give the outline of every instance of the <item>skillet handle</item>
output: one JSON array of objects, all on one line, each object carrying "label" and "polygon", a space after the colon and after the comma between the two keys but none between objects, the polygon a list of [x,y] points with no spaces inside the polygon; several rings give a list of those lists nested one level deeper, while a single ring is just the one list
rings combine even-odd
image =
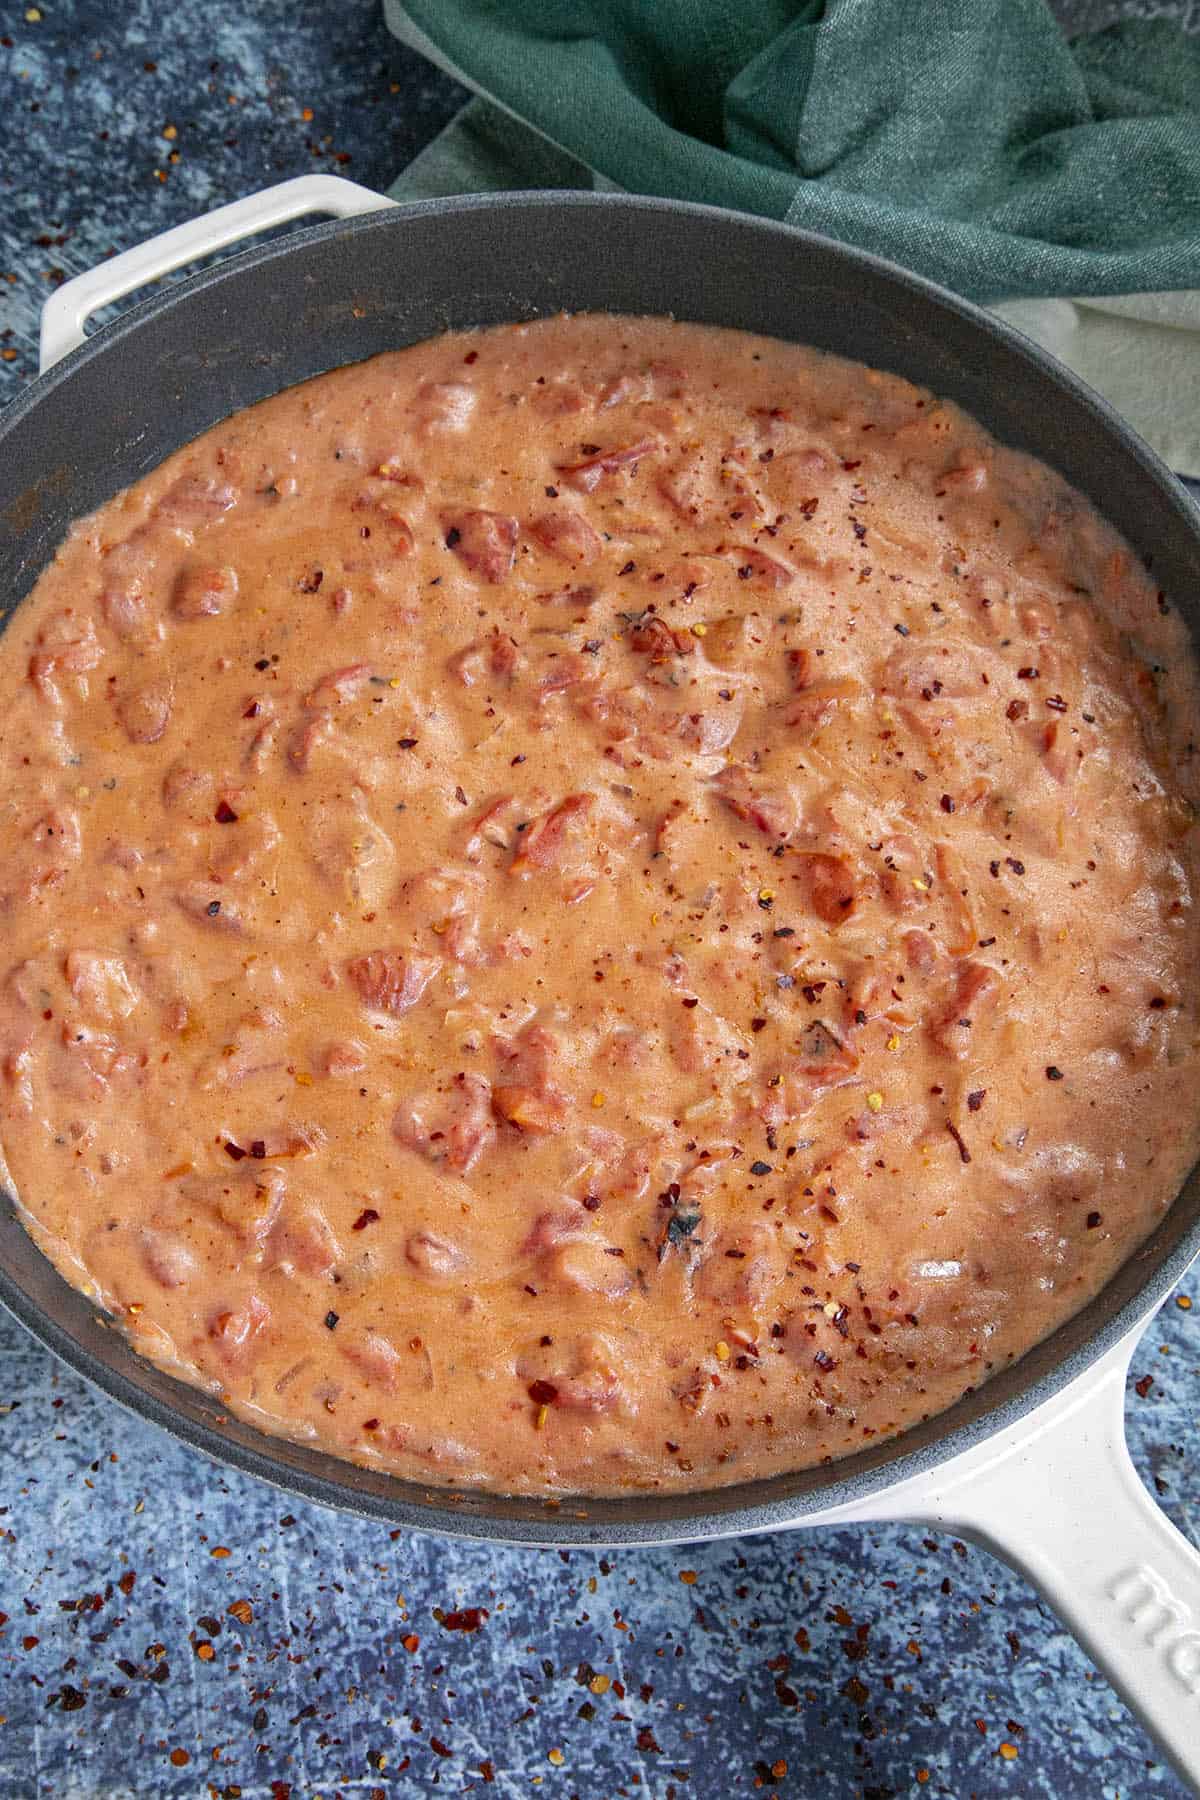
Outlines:
[{"label": "skillet handle", "polygon": [[1163,1748],[1186,1783],[1200,1795],[1200,1552],[1179,1532],[1148,1494],[1130,1460],[1124,1434],[1124,1401],[1132,1339],[1107,1358],[1100,1380],[1083,1381],[1081,1397],[1064,1409],[1054,1408],[1046,1426],[972,1471],[966,1482],[955,1481],[916,1508],[922,1520],[954,1531],[1001,1556],[1033,1582]]},{"label": "skillet handle", "polygon": [[319,174],[298,177],[221,207],[204,216],[175,227],[108,260],[62,285],[46,302],[41,316],[40,367],[43,372],[85,341],[84,323],[98,309],[182,266],[276,226],[307,215],[324,214],[342,218],[395,205],[387,197],[341,177]]}]

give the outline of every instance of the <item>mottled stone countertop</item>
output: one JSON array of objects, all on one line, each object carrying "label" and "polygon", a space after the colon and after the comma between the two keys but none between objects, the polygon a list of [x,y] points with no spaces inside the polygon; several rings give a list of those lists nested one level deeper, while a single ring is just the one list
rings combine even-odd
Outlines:
[{"label": "mottled stone countertop", "polygon": [[[981,1550],[918,1530],[879,1526],[615,1554],[517,1551],[412,1536],[317,1510],[211,1464],[101,1399],[4,1318],[0,1330],[0,1789],[5,1798],[243,1796],[245,1800],[472,1792],[582,1800],[948,1796],[986,1800],[1178,1800],[1184,1791],[1130,1715],[1026,1584]],[[35,374],[36,313],[49,287],[119,248],[222,202],[308,169],[335,170],[382,189],[458,107],[460,90],[387,38],[375,0],[295,0],[285,9],[189,1],[167,12],[142,0],[15,0],[0,12],[0,402]],[[1137,1465],[1181,1529],[1200,1539],[1200,1284],[1194,1276],[1149,1329],[1135,1361],[1127,1415]],[[1113,14],[1107,0],[1062,0],[1073,23]],[[469,1608],[484,1609],[477,1630],[454,1629]]]}]

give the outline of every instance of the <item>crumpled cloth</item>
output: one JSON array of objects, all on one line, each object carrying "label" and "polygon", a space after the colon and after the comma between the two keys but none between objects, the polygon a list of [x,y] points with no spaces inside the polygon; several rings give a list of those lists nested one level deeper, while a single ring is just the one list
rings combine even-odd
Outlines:
[{"label": "crumpled cloth", "polygon": [[595,187],[697,200],[767,215],[882,254],[996,310],[1063,359],[1110,400],[1179,472],[1200,477],[1200,42],[1166,21],[1126,21],[1068,43],[1042,0],[563,0],[383,0],[391,29],[478,94],[391,189],[397,198],[524,187]]}]

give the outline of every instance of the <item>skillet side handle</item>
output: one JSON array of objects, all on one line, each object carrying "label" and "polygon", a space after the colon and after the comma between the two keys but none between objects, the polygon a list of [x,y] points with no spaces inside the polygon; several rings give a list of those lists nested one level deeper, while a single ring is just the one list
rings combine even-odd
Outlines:
[{"label": "skillet side handle", "polygon": [[1131,1462],[1125,1440],[1123,1413],[1130,1344],[1107,1367],[1099,1382],[1080,1384],[1087,1390],[1074,1406],[1056,1414],[1049,1427],[999,1456],[961,1484],[955,1482],[916,1509],[924,1520],[952,1530],[996,1553],[1033,1582],[1155,1738],[1193,1792],[1200,1794],[1200,1552],[1179,1532],[1150,1497]]},{"label": "skillet side handle", "polygon": [[182,266],[276,226],[312,214],[347,217],[395,205],[389,198],[341,177],[319,174],[295,178],[217,209],[198,219],[186,222],[112,258],[62,285],[47,301],[42,312],[40,339],[40,370],[44,372],[85,341],[85,321],[98,309]]}]

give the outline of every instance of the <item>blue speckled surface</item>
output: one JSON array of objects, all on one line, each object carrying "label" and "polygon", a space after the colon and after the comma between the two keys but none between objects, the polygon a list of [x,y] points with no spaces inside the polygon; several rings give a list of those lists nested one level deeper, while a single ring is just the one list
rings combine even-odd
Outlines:
[{"label": "blue speckled surface", "polygon": [[[263,1800],[447,1793],[716,1800],[748,1795],[1125,1800],[1183,1795],[1140,1729],[1025,1584],[979,1550],[902,1528],[826,1531],[676,1550],[559,1555],[422,1539],[322,1513],[215,1468],[90,1392],[6,1320],[0,1324],[0,1793],[6,1800],[228,1795]],[[381,188],[455,109],[457,90],[388,40],[372,0],[291,4],[284,25],[264,7],[185,3],[172,14],[169,37],[157,7],[48,0],[0,9],[0,400],[33,374],[37,309],[51,282],[191,214],[307,168],[334,168]],[[1180,1527],[1200,1540],[1200,1280],[1190,1280],[1191,1311],[1169,1302],[1137,1355],[1128,1424],[1138,1465]],[[488,1609],[476,1632],[449,1629],[438,1618],[470,1606]]]}]

